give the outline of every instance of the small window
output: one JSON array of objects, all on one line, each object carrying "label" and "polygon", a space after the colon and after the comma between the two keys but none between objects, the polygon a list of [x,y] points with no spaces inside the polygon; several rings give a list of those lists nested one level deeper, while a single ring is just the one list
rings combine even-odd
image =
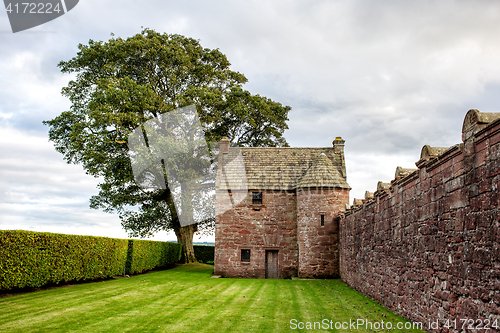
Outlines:
[{"label": "small window", "polygon": [[250,249],[242,249],[241,252],[241,261],[244,262],[250,262]]},{"label": "small window", "polygon": [[262,205],[262,192],[252,192],[252,204],[255,205]]},{"label": "small window", "polygon": [[323,215],[321,215],[321,226],[324,226],[325,222],[325,216]]}]

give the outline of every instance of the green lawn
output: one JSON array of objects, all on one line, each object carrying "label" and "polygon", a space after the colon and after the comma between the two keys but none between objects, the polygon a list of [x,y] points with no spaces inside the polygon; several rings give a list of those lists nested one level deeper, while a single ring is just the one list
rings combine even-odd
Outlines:
[{"label": "green lawn", "polygon": [[[389,330],[366,330],[364,326],[357,329],[324,329],[309,330],[292,329],[295,324],[298,329],[299,322],[306,322],[340,323],[364,319],[373,323],[390,322],[394,325],[404,320],[348,287],[339,280],[273,280],[210,278],[214,266],[200,264],[189,264],[167,270],[101,282],[82,284],[0,298],[0,332],[219,332],[319,332],[323,331],[344,332],[385,332]],[[394,330],[390,332],[423,332],[416,330]]]}]

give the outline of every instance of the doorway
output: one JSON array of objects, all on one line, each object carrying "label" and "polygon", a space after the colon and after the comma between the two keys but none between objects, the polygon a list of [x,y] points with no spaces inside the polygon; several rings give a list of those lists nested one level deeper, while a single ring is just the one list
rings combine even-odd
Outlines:
[{"label": "doorway", "polygon": [[278,279],[278,250],[266,250],[266,258],[265,263],[266,261],[265,272],[265,278],[268,279]]}]

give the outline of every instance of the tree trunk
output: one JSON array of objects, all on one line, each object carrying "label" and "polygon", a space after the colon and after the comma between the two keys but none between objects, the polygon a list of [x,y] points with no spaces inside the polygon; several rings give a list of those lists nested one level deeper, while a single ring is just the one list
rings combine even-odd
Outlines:
[{"label": "tree trunk", "polygon": [[175,230],[178,242],[182,244],[182,250],[185,261],[187,263],[197,262],[194,252],[193,243],[193,236],[195,231],[197,231],[197,226],[194,221],[193,214],[193,206],[192,202],[193,198],[193,194],[192,189],[194,183],[187,181],[182,183],[181,184],[181,203],[182,207],[181,214],[179,221],[179,228]]},{"label": "tree trunk", "polygon": [[177,237],[177,242],[182,245],[182,253],[186,263],[190,263],[197,262],[194,252],[193,243],[193,234],[197,231],[197,227],[195,224],[191,224],[184,227],[176,228],[174,230]]}]

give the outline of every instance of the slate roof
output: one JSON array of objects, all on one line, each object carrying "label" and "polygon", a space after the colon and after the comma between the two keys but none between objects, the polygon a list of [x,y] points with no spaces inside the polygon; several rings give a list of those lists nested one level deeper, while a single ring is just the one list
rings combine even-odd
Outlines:
[{"label": "slate roof", "polygon": [[345,179],[341,175],[338,168],[334,166],[331,160],[323,153],[315,158],[312,164],[306,172],[304,176],[299,179],[297,186],[297,188],[324,187],[331,187],[350,188]]},{"label": "slate roof", "polygon": [[[346,181],[345,168],[342,153],[335,153],[333,148],[296,148],[282,147],[264,148],[260,147],[252,148],[244,148],[230,147],[228,154],[223,154],[222,161],[226,177],[222,182],[219,173],[217,185],[219,189],[228,189],[235,190],[239,189],[258,190],[293,190],[299,187],[327,187],[350,188]],[[238,163],[238,157],[241,151],[240,159],[242,163]]]}]

